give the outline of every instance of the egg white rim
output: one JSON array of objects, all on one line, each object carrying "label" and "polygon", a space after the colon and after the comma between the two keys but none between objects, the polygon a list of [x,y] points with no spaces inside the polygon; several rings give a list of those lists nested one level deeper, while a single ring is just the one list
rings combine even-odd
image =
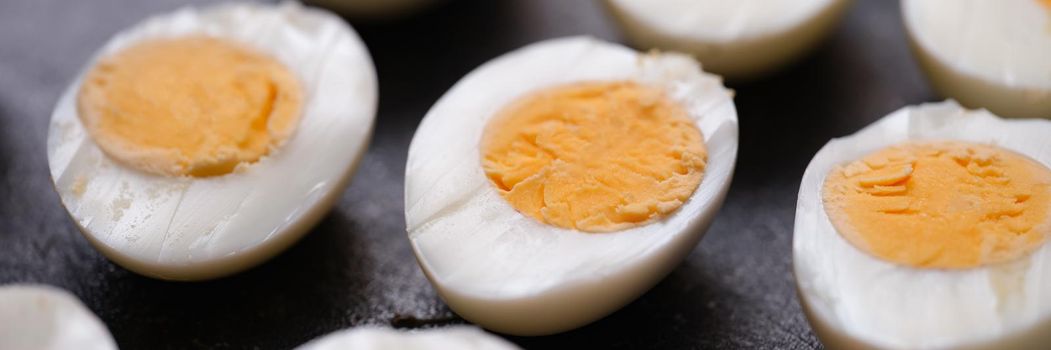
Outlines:
[{"label": "egg white rim", "polygon": [[411,330],[399,330],[372,325],[358,327],[336,331],[322,336],[296,347],[297,350],[351,349],[351,346],[364,346],[369,349],[378,348],[431,348],[435,349],[448,348],[452,346],[469,346],[469,349],[518,349],[518,347],[504,339],[484,331],[478,327],[463,325],[454,325],[445,327]]},{"label": "egg white rim", "polygon": [[[912,44],[939,64],[949,68],[954,72],[994,86],[1025,91],[1029,94],[1037,94],[1041,91],[1046,92],[1051,91],[1051,79],[1034,79],[1016,72],[1011,65],[1002,65],[1000,71],[994,73],[983,67],[975,67],[973,62],[960,63],[960,57],[949,57],[945,49],[937,44],[933,43],[926,30],[921,30],[916,24],[921,20],[916,18],[917,14],[913,8],[918,2],[911,0],[903,0],[900,4],[904,27]],[[1006,42],[1014,39],[1004,38]],[[1051,28],[1047,34],[1051,37]],[[1051,13],[1049,9],[1046,13]],[[1051,15],[1047,15],[1050,20]]]},{"label": "egg white rim", "polygon": [[[720,43],[729,43],[741,40],[754,40],[774,36],[800,26],[817,17],[829,11],[830,8],[846,3],[851,0],[819,0],[809,1],[813,4],[803,12],[797,14],[789,20],[782,20],[772,24],[766,23],[759,25],[748,26],[741,24],[743,20],[739,20],[737,24],[723,28],[713,28],[709,31],[699,31],[692,28],[672,28],[670,24],[648,15],[632,5],[641,6],[653,6],[645,1],[619,0],[606,0],[608,6],[615,6],[619,12],[631,17],[631,20],[652,30],[663,35],[689,41]],[[696,11],[696,7],[705,6],[705,3],[694,3],[692,7],[683,10],[679,13],[689,13]],[[739,6],[762,6],[767,4],[760,2],[746,2]],[[726,14],[739,19],[742,13],[748,13],[746,9],[734,14]]]},{"label": "egg white rim", "polygon": [[[102,321],[75,296],[67,291],[47,285],[29,284],[9,284],[0,286],[0,320],[17,323],[13,328],[17,330],[30,332],[14,334],[14,339],[24,339],[28,336],[39,342],[45,340],[36,337],[44,335],[47,343],[39,343],[35,345],[49,345],[49,347],[76,347],[80,349],[97,350],[118,349],[111,334]],[[12,346],[11,339],[0,338],[0,345]],[[27,326],[40,328],[30,330],[24,328]],[[25,314],[26,311],[35,313],[30,315]],[[50,321],[43,325],[39,321]],[[0,334],[5,333],[0,329]],[[40,330],[45,330],[41,335]]]}]

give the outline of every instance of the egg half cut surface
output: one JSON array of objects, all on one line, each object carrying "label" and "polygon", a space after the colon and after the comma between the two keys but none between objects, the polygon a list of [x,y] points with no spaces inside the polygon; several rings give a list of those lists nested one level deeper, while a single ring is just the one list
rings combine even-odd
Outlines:
[{"label": "egg half cut surface", "polygon": [[694,247],[714,217],[729,186],[737,150],[737,119],[731,94],[718,77],[702,72],[692,57],[670,53],[643,53],[585,36],[542,41],[504,55],[477,68],[452,87],[428,112],[415,134],[408,154],[405,197],[407,230],[419,264],[446,303],[461,316],[490,330],[519,335],[543,335],[569,330],[599,319],[641,295],[675,267]]},{"label": "egg half cut surface", "polygon": [[621,26],[623,34],[640,49],[660,49],[692,53],[703,65],[704,70],[725,76],[730,79],[743,79],[758,78],[798,58],[815,46],[832,30],[851,0],[743,0],[733,1],[711,0],[606,0],[610,10]]},{"label": "egg half cut surface", "polygon": [[828,348],[843,349],[1042,349],[1051,343],[1051,245],[1046,241],[1051,231],[1051,141],[1051,122],[1044,120],[1004,120],[984,110],[968,110],[950,101],[903,108],[850,136],[832,140],[819,151],[806,170],[799,192],[793,246],[795,274],[799,296],[814,331]]},{"label": "egg half cut surface", "polygon": [[117,350],[114,340],[102,322],[73,295],[63,290],[52,287],[37,285],[5,285],[0,288],[0,349],[26,349],[49,350],[77,349],[92,350]]},{"label": "egg half cut surface", "polygon": [[383,327],[371,326],[365,326],[356,328],[334,332],[304,344],[296,349],[301,350],[342,350],[346,349],[365,350],[386,350],[390,349],[413,350],[437,350],[448,349],[471,350],[516,350],[520,348],[507,341],[471,326],[453,326],[449,327],[419,330],[397,330]]},{"label": "egg half cut surface", "polygon": [[369,56],[359,37],[338,16],[290,2],[279,5],[233,3],[201,8],[189,7],[145,20],[111,39],[61,97],[52,116],[47,145],[52,180],[66,208],[86,238],[111,260],[135,272],[162,279],[197,280],[218,277],[246,269],[284,250],[318,222],[341,194],[369,140],[377,102],[376,76]]},{"label": "egg half cut surface", "polygon": [[941,94],[972,108],[985,108],[1003,117],[1051,118],[1051,0],[904,0],[901,4],[905,25],[912,43],[913,50],[934,88]]}]

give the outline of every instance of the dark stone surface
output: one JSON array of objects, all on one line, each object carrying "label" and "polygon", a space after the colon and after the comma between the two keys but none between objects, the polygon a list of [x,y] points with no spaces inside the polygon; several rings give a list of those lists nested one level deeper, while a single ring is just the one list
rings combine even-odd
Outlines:
[{"label": "dark stone surface", "polygon": [[[462,75],[487,60],[522,45],[545,38],[585,34],[618,41],[618,34],[598,2],[554,0],[451,0],[416,16],[388,23],[355,24],[370,49],[379,69],[381,100],[374,141],[339,205],[305,239],[278,257],[250,271],[212,282],[172,283],[141,277],[113,264],[90,247],[63,210],[49,179],[45,150],[48,119],[55,101],[92,53],[113,34],[148,15],[177,8],[179,1],[95,0],[1,0],[0,5],[0,283],[29,282],[57,285],[74,293],[104,320],[123,349],[237,348],[287,349],[330,331],[362,324],[390,324],[406,328],[464,322],[443,305],[416,265],[404,231],[402,185],[406,151],[416,125],[433,102]],[[811,156],[830,138],[845,135],[902,106],[935,99],[909,55],[896,1],[858,0],[842,24],[823,46],[800,62],[771,77],[747,84],[733,84],[741,120],[740,151],[736,175],[725,206],[699,247],[676,270],[644,296],[609,317],[577,330],[549,337],[509,338],[527,348],[741,348],[820,349],[797,304],[790,265],[793,216],[799,180]]]}]

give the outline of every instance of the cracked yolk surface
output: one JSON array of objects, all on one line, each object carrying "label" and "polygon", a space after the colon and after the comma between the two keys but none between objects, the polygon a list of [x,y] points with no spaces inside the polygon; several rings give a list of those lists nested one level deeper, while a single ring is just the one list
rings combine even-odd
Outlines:
[{"label": "cracked yolk surface", "polygon": [[626,81],[612,82],[588,82],[551,87],[522,97],[501,110],[486,126],[481,145],[482,165],[488,177],[515,209],[542,222],[559,227],[592,232],[606,232],[624,229],[660,218],[678,209],[693,193],[702,179],[707,159],[703,136],[682,106],[668,98],[662,89]]},{"label": "cracked yolk surface", "polygon": [[255,162],[283,143],[295,131],[304,94],[295,76],[278,61],[237,43],[204,36],[185,37],[148,40],[131,46],[101,59],[87,74],[78,94],[78,114],[92,138],[107,155],[125,164],[147,172],[171,176],[213,176],[232,172],[239,164]]},{"label": "cracked yolk surface", "polygon": [[1012,260],[1028,254],[1044,242],[1049,232],[1048,216],[1051,199],[1051,172],[1044,166],[1024,156],[996,146],[953,141],[908,142],[881,150],[862,159],[834,169],[827,177],[823,191],[825,209],[835,229],[855,246],[875,256],[894,263],[923,268],[970,268]]}]

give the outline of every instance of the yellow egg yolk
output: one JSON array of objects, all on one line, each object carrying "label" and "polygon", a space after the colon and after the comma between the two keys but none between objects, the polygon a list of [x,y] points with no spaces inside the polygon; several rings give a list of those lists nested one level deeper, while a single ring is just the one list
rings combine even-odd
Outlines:
[{"label": "yellow egg yolk", "polygon": [[707,159],[703,136],[682,106],[668,98],[661,89],[626,81],[616,82],[588,82],[551,87],[522,97],[499,112],[487,125],[481,144],[482,166],[489,179],[516,210],[550,225],[592,232],[606,232],[628,228],[659,218],[676,210],[689,198],[701,182]]},{"label": "yellow egg yolk", "polygon": [[143,41],[102,59],[86,74],[78,96],[78,114],[92,138],[107,155],[129,166],[151,173],[173,176],[214,176],[232,172],[239,164],[255,162],[288,139],[297,125],[304,94],[295,76],[275,59],[236,43],[203,35]]},{"label": "yellow egg yolk", "polygon": [[[1051,17],[1051,0],[1038,0],[1041,4],[1045,6],[1048,11],[1048,16]],[[1048,28],[1050,32],[1051,30],[1051,22],[1049,22]]]},{"label": "yellow egg yolk", "polygon": [[953,141],[909,142],[884,149],[834,170],[827,177],[823,191],[825,209],[835,229],[856,247],[884,260],[913,267],[962,269],[1009,261],[1024,256],[1041,245],[1051,230],[1047,219],[1051,208],[1051,172],[1044,166],[1022,155],[995,146]]}]

